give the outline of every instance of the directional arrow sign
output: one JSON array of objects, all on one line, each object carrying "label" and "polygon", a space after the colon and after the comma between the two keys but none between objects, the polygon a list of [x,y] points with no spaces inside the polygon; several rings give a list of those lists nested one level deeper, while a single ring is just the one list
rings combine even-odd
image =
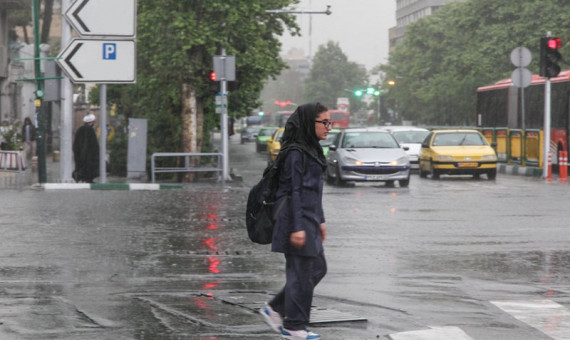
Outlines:
[{"label": "directional arrow sign", "polygon": [[136,53],[135,42],[130,40],[79,39],[74,39],[60,54],[57,61],[60,66],[68,76],[74,83],[87,83],[91,82],[100,83],[132,83],[136,82]]},{"label": "directional arrow sign", "polygon": [[136,0],[76,0],[64,14],[69,23],[78,31],[81,36],[115,36],[134,37],[136,32]]}]

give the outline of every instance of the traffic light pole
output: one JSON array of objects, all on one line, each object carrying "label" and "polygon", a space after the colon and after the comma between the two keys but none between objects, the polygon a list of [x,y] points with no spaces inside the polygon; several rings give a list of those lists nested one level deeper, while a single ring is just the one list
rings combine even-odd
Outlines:
[{"label": "traffic light pole", "polygon": [[543,178],[546,179],[548,178],[549,155],[550,151],[550,142],[551,108],[551,85],[550,78],[546,77],[545,82],[544,105],[544,125],[543,148]]},{"label": "traffic light pole", "polygon": [[[551,130],[550,132],[551,122],[551,83],[549,74],[545,72],[544,103],[544,122],[543,151],[543,179],[549,179],[548,173],[549,165],[551,159],[550,154],[550,145],[551,137],[550,139]],[[549,30],[546,34],[547,38],[551,37],[551,33]],[[543,62],[541,59],[541,64]]]}]

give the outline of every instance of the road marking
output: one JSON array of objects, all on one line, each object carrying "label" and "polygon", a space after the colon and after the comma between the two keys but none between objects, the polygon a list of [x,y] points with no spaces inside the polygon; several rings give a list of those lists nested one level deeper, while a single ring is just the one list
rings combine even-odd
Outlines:
[{"label": "road marking", "polygon": [[474,340],[470,337],[458,327],[448,326],[446,327],[429,327],[432,329],[426,330],[411,331],[392,334],[389,335],[389,339],[394,340]]},{"label": "road marking", "polygon": [[570,312],[563,306],[550,300],[532,300],[528,301],[492,301],[490,302],[515,318],[535,328],[556,340],[570,339]]}]

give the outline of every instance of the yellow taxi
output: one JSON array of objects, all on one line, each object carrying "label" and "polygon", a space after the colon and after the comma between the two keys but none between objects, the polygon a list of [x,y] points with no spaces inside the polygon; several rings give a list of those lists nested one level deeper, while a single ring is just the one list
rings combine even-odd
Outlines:
[{"label": "yellow taxi", "polygon": [[484,136],[478,130],[462,129],[456,130],[434,130],[429,133],[422,144],[419,156],[419,176],[425,179],[429,173],[433,179],[438,179],[440,175],[472,175],[477,179],[481,174],[485,174],[489,180],[495,180],[497,172],[497,157],[495,151],[487,142]]},{"label": "yellow taxi", "polygon": [[267,142],[268,164],[272,164],[276,159],[279,153],[281,145],[281,140],[284,130],[284,128],[279,128],[277,129],[276,129],[271,138],[268,139]]}]

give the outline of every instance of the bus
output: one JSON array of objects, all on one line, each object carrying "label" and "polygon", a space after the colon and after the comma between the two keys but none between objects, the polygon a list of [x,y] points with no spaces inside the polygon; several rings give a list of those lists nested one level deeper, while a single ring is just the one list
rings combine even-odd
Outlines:
[{"label": "bus", "polygon": [[279,111],[274,114],[274,125],[278,127],[284,127],[286,122],[293,113],[295,111]]},{"label": "bus", "polygon": [[346,128],[349,126],[350,120],[350,116],[349,112],[338,110],[329,110],[330,116],[335,128]]},{"label": "bus", "polygon": [[[544,129],[544,90],[545,78],[533,74],[531,84],[524,89],[524,125],[521,101],[521,90],[513,85],[511,79],[506,79],[499,81],[492,85],[477,88],[477,104],[476,121],[478,127],[521,129]],[[552,154],[553,164],[558,164],[558,151],[568,151],[570,123],[570,69],[560,73],[557,77],[551,78],[551,131],[550,150]]]}]

